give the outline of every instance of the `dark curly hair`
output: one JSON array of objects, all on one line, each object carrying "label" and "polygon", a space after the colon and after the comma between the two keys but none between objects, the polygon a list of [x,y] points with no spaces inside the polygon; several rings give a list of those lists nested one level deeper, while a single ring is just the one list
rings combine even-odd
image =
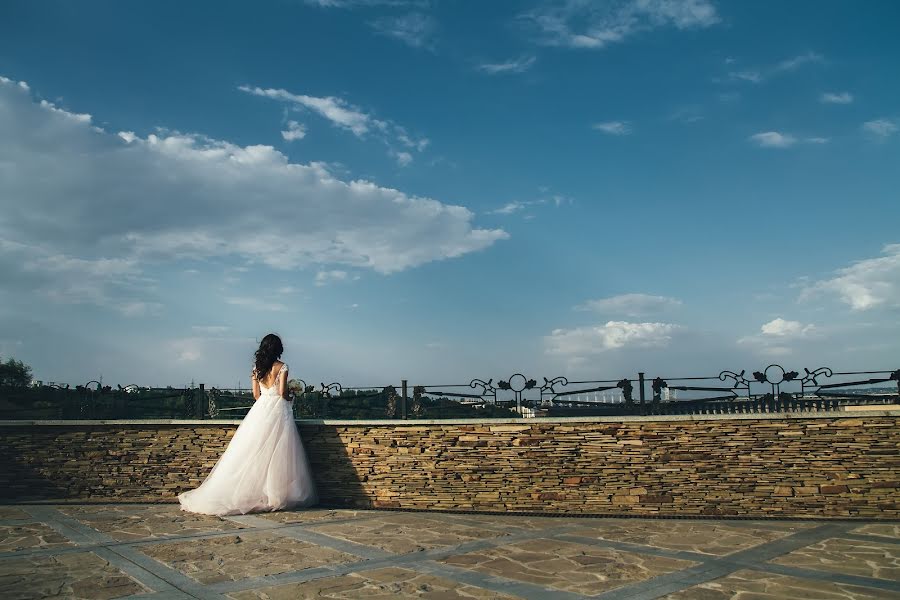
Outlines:
[{"label": "dark curly hair", "polygon": [[270,372],[276,360],[280,358],[283,352],[283,346],[280,338],[276,335],[270,333],[263,338],[258,349],[255,354],[255,367],[258,379],[264,379]]}]

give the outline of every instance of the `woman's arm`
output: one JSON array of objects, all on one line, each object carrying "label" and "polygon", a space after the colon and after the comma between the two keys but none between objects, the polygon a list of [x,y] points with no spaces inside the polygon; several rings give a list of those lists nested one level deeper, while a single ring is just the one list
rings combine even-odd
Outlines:
[{"label": "woman's arm", "polygon": [[252,394],[253,393],[254,400],[257,400],[261,394],[258,380],[258,376],[255,367],[251,373]]},{"label": "woman's arm", "polygon": [[286,364],[285,366],[281,371],[279,375],[278,384],[278,394],[286,400],[288,399],[286,393],[287,393],[287,389],[288,373],[289,369]]}]

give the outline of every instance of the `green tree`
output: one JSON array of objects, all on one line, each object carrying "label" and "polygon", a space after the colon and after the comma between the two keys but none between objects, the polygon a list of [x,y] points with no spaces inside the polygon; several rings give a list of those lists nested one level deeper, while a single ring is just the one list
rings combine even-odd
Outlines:
[{"label": "green tree", "polygon": [[20,387],[25,387],[30,384],[32,377],[32,372],[31,367],[16,359],[10,358],[4,363],[0,360],[0,385]]}]

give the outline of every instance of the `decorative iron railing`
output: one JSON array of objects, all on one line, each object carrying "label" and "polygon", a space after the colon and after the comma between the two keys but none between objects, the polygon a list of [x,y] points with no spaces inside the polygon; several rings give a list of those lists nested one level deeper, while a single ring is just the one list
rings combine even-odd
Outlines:
[{"label": "decorative iron railing", "polygon": [[[467,384],[409,385],[407,380],[383,386],[345,386],[338,382],[310,385],[302,379],[290,380],[288,388],[295,419],[354,419],[463,418],[614,415],[723,414],[838,410],[847,406],[900,404],[900,370],[838,372],[826,367],[789,371],[774,363],[757,372],[723,370],[716,376],[646,378],[644,372],[633,378],[570,381],[565,377],[542,378],[543,384],[518,372],[505,379],[471,379]],[[74,389],[56,384],[34,388],[0,388],[0,419],[221,418],[242,418],[255,402],[250,390],[196,387],[182,388],[148,388],[135,385],[104,387],[95,380]]]}]

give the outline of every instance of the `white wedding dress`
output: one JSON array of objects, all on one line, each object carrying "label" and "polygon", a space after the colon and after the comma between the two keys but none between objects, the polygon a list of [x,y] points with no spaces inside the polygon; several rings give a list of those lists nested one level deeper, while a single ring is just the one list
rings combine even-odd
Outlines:
[{"label": "white wedding dress", "polygon": [[307,457],[293,417],[292,404],[278,394],[278,379],[287,368],[286,364],[281,367],[272,388],[260,384],[261,394],[242,421],[221,457],[199,488],[178,495],[182,510],[211,515],[233,515],[309,506],[318,502]]}]

